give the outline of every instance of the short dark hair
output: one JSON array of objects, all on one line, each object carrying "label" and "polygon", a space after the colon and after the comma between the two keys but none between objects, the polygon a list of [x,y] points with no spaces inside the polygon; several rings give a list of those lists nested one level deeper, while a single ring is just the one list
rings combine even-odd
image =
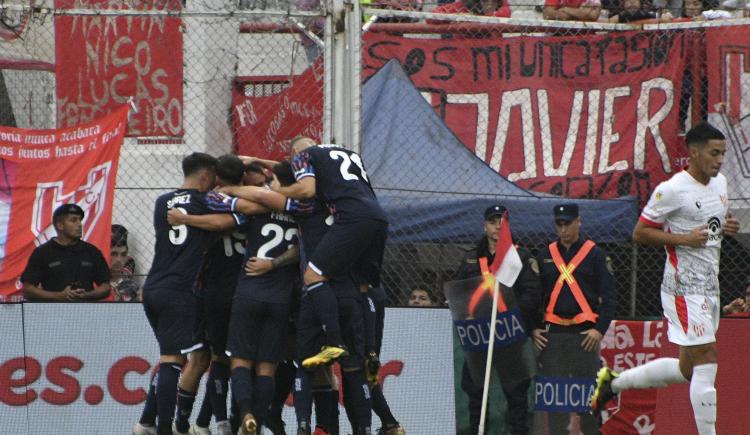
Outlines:
[{"label": "short dark hair", "polygon": [[128,246],[128,230],[123,225],[117,224],[112,224],[111,229],[111,247],[117,247]]},{"label": "short dark hair", "polygon": [[224,181],[231,184],[236,185],[240,184],[245,170],[245,166],[241,160],[236,155],[230,154],[221,155],[217,160],[216,171],[216,175]]},{"label": "short dark hair", "polygon": [[427,286],[422,284],[415,286],[411,289],[409,293],[409,298],[413,292],[416,291],[421,291],[425,292],[428,297],[432,303],[433,303],[439,306],[440,302],[438,298],[434,292]]},{"label": "short dark hair", "polygon": [[725,140],[724,134],[719,130],[707,122],[703,121],[689,130],[686,135],[686,142],[688,146],[694,145],[699,146],[705,145],[711,140]]},{"label": "short dark hair", "polygon": [[277,164],[271,169],[282,186],[287,186],[295,183],[295,179],[294,172],[291,165],[290,161],[283,161]]},{"label": "short dark hair", "polygon": [[215,170],[217,165],[217,159],[209,154],[198,152],[194,152],[184,158],[182,162],[183,175],[186,177],[190,176],[203,169],[210,169]]},{"label": "short dark hair", "polygon": [[263,168],[259,163],[253,162],[245,165],[244,168],[245,172],[258,173],[265,176],[265,173]]}]

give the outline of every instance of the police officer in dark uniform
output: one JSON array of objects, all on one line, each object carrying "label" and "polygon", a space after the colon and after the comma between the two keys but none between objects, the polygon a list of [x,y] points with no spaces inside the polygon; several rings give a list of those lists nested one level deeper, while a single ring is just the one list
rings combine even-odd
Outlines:
[{"label": "police officer in dark uniform", "polygon": [[57,232],[57,236],[36,248],[32,253],[21,277],[24,297],[31,301],[88,301],[97,300],[107,297],[110,292],[110,277],[109,268],[103,255],[97,247],[82,240],[84,211],[78,205],[70,203],[59,206],[53,213],[53,223]]},{"label": "police officer in dark uniform", "polygon": [[[592,241],[580,239],[580,218],[577,204],[566,203],[554,206],[555,228],[559,238],[540,251],[538,258],[543,291],[543,303],[545,328],[537,327],[532,332],[534,344],[541,351],[540,360],[542,377],[568,377],[584,379],[594,379],[601,364],[599,353],[601,340],[614,316],[616,306],[613,277],[606,252]],[[550,433],[566,433],[569,420],[569,413],[549,413]],[[588,413],[581,413],[581,428],[585,435],[599,433],[596,419]]]},{"label": "police officer in dark uniform", "polygon": [[[538,304],[541,299],[541,289],[538,263],[530,251],[522,247],[516,247],[523,264],[523,268],[512,289],[518,303],[526,332],[531,331],[533,325],[541,324],[541,311]],[[459,280],[480,276],[481,272],[478,259],[485,256],[489,265],[494,258],[500,224],[506,209],[503,205],[493,205],[484,210],[484,235],[475,247],[466,252],[454,279]],[[528,401],[527,396],[530,379],[526,379],[514,385],[507,383],[503,380],[503,388],[508,404],[508,410],[506,417],[508,428],[512,434],[529,434],[528,419]],[[462,373],[462,388],[469,397],[470,422],[473,434],[478,432],[481,409],[483,386],[472,379],[465,362]]]}]

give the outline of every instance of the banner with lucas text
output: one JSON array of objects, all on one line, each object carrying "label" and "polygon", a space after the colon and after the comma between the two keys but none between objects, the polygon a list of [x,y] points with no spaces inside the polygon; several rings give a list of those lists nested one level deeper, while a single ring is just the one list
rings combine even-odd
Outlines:
[{"label": "banner with lucas text", "polygon": [[57,235],[51,219],[54,209],[63,203],[76,203],[84,210],[83,239],[97,246],[108,259],[111,230],[112,201],[120,152],[127,123],[128,106],[122,106],[105,117],[78,126],[53,130],[29,130],[0,126],[0,302],[19,300],[21,286],[18,280],[33,249]]}]

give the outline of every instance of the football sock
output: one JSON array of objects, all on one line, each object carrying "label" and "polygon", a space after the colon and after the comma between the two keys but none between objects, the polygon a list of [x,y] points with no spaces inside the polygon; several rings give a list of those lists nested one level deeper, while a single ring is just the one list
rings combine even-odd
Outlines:
[{"label": "football sock", "polygon": [[342,371],[344,400],[347,405],[347,411],[352,413],[349,416],[355,428],[370,428],[372,410],[370,394],[370,390],[363,370],[358,370],[354,371]]},{"label": "football sock", "polygon": [[268,412],[269,408],[274,395],[274,377],[256,375],[254,382],[254,400],[253,398],[254,406],[254,410],[253,415],[262,422]]},{"label": "football sock", "polygon": [[253,386],[252,377],[252,373],[250,369],[245,367],[237,367],[231,370],[232,394],[236,401],[239,409],[239,418],[241,422],[245,415],[252,412]]},{"label": "football sock", "polygon": [[365,343],[365,349],[366,353],[374,352],[377,353],[376,332],[376,317],[375,306],[373,302],[366,294],[362,299],[361,304],[362,312],[364,321]]},{"label": "football sock", "polygon": [[332,346],[341,346],[343,342],[338,319],[338,305],[335,293],[326,280],[311,284],[305,288],[312,304],[315,314],[325,333],[326,344]]},{"label": "football sock", "polygon": [[690,398],[699,435],[716,435],[716,430],[715,425],[716,421],[717,405],[717,397],[715,385],[715,380],[717,372],[717,363],[711,363],[694,366],[692,378],[690,382]]},{"label": "football sock", "polygon": [[175,423],[176,427],[179,432],[187,432],[189,429],[189,421],[196,395],[196,392],[190,392],[181,388],[178,385],[177,398],[177,410],[175,418]]},{"label": "football sock", "polygon": [[196,419],[196,424],[201,427],[206,428],[209,426],[211,420],[212,414],[212,407],[211,405],[209,388],[206,388],[204,396],[198,415]]},{"label": "football sock", "polygon": [[338,407],[339,392],[330,388],[331,387],[327,385],[323,387],[315,388],[313,392],[315,403],[316,425],[322,427],[327,432],[332,435],[338,435],[338,420],[339,416]]},{"label": "football sock", "polygon": [[299,428],[301,426],[309,428],[312,412],[312,393],[310,387],[310,375],[307,371],[300,367],[298,367],[296,371],[296,375],[292,392],[294,399],[294,406]]},{"label": "football sock", "polygon": [[159,373],[157,370],[151,380],[147,396],[139,423],[143,425],[151,426],[155,426],[157,413],[157,400],[156,391]]},{"label": "football sock", "polygon": [[216,422],[227,420],[227,403],[228,385],[230,374],[230,370],[228,365],[222,362],[213,361],[211,365],[207,386],[207,390]]},{"label": "football sock", "polygon": [[679,360],[675,358],[658,358],[647,363],[624,371],[616,378],[612,382],[612,388],[613,392],[618,393],[623,390],[662,387],[677,383],[687,383],[688,381],[682,374],[679,367]]},{"label": "football sock", "polygon": [[380,420],[383,426],[391,426],[398,425],[398,423],[392,414],[388,404],[385,398],[380,385],[377,385],[371,389],[372,401],[372,406],[373,410]]},{"label": "football sock", "polygon": [[158,433],[172,433],[172,423],[175,410],[178,380],[182,369],[182,365],[177,363],[161,363],[160,365],[156,391],[157,401],[157,410],[158,418],[157,423]]}]

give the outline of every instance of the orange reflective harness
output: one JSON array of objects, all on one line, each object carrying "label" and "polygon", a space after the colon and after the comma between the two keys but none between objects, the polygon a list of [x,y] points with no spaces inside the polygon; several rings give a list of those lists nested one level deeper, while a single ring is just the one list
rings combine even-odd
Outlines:
[{"label": "orange reflective harness", "polygon": [[[482,276],[482,281],[475,290],[471,298],[468,308],[468,313],[473,318],[476,307],[484,293],[488,292],[491,298],[494,290],[495,279],[488,266],[488,262],[486,257],[481,257],[478,259]],[[505,303],[501,292],[498,290],[498,295],[497,308],[498,312],[502,312],[507,311],[507,307]]]},{"label": "orange reflective harness", "polygon": [[[570,262],[566,264],[561,255],[556,242],[550,243],[549,248],[552,259],[560,274],[553,289],[544,317],[547,322],[566,326],[584,323],[585,322],[596,322],[598,314],[594,313],[591,308],[573,274],[575,270],[582,262],[596,244],[592,240],[587,240]],[[575,299],[581,310],[582,311],[571,319],[560,317],[553,312],[564,283],[567,283]]]}]

